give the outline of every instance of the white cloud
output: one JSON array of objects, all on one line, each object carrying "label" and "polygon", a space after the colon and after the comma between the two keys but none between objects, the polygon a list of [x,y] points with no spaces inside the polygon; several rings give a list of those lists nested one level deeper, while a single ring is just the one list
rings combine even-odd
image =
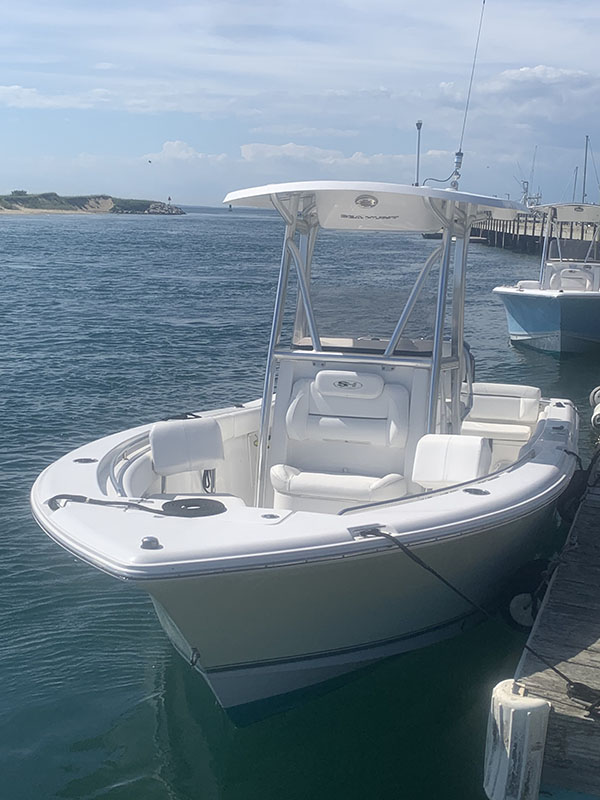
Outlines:
[{"label": "white cloud", "polygon": [[296,160],[323,163],[333,163],[342,159],[344,155],[339,151],[304,145],[300,145],[290,142],[283,145],[276,145],[256,143],[245,144],[240,147],[242,159],[248,161],[265,161],[271,159],[277,159]]},{"label": "white cloud", "polygon": [[101,98],[92,92],[86,96],[80,96],[65,94],[50,95],[41,93],[36,89],[15,85],[10,86],[0,86],[0,105],[15,108],[45,109],[72,108],[90,108]]},{"label": "white cloud", "polygon": [[[0,56],[4,85],[0,87],[0,106],[18,118],[17,111],[39,112],[40,141],[13,136],[15,153],[23,151],[34,165],[46,154],[68,152],[57,126],[53,138],[44,121],[60,117],[44,113],[68,108],[79,138],[71,146],[115,154],[105,168],[117,170],[117,156],[148,150],[147,160],[171,170],[183,186],[186,166],[197,182],[202,171],[221,174],[228,187],[255,177],[262,183],[261,171],[298,178],[313,172],[329,176],[402,174],[410,183],[415,139],[414,120],[423,119],[423,167],[449,174],[461,127],[480,4],[477,0],[457,0],[452,7],[440,0],[415,5],[407,0],[306,0],[300,19],[295,5],[274,0],[223,0],[217,3],[206,0],[134,0],[93,4],[64,0],[22,0],[3,9]],[[574,142],[597,128],[600,88],[596,41],[600,12],[598,1],[502,0],[486,9],[465,140],[465,172],[472,176],[472,187],[502,194],[513,181],[509,163],[529,162],[534,145],[539,144],[538,165],[549,181],[576,158]]]},{"label": "white cloud", "polygon": [[189,164],[195,162],[204,162],[208,161],[219,162],[225,161],[228,157],[224,154],[210,154],[199,152],[185,142],[177,140],[175,141],[165,141],[160,152],[146,154],[141,158],[146,161],[150,160],[154,163],[171,163],[176,162]]},{"label": "white cloud", "polygon": [[516,90],[539,91],[543,88],[565,87],[569,89],[579,87],[592,86],[595,82],[589,74],[584,71],[559,68],[540,64],[534,67],[523,67],[503,71],[496,77],[483,83],[480,88],[481,93],[509,93]]},{"label": "white cloud", "polygon": [[[414,163],[414,154],[373,153],[369,154],[359,151],[346,155],[341,151],[297,144],[290,142],[283,145],[278,145],[255,143],[242,145],[240,149],[243,160],[249,162],[257,162],[265,164],[273,160],[290,163],[303,162],[308,164],[323,165],[336,169],[351,167],[404,168],[408,167],[412,170]],[[447,158],[450,154],[446,151],[425,151],[423,158],[432,161],[442,158]]]},{"label": "white cloud", "polygon": [[296,124],[274,124],[255,127],[250,129],[250,133],[290,136],[297,136],[305,138],[338,137],[336,138],[351,138],[359,135],[359,131],[351,129],[329,128],[310,127]]}]

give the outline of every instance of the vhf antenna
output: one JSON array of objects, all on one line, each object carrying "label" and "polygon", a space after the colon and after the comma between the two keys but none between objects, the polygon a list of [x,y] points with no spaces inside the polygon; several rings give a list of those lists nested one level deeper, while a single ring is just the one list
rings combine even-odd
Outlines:
[{"label": "vhf antenna", "polygon": [[460,171],[462,167],[463,155],[462,149],[468,113],[473,82],[479,46],[486,0],[482,0],[482,4],[478,30],[467,96],[464,113],[461,134],[458,149],[455,154],[454,170],[449,177],[443,180],[432,178],[426,179],[423,183],[424,186],[428,181],[433,181],[443,183],[450,181],[450,187],[453,189],[458,189],[459,180],[461,175]]}]

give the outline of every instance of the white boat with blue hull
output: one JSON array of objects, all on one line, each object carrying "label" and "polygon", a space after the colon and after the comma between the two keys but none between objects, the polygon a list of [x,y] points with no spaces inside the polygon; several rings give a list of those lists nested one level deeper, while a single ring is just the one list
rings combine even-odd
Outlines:
[{"label": "white boat with blue hull", "polygon": [[[519,280],[515,286],[501,286],[494,289],[505,305],[509,335],[512,342],[525,344],[533,348],[558,354],[584,352],[600,347],[600,260],[598,250],[598,233],[600,222],[600,206],[571,204],[541,207],[538,211],[547,213],[547,226],[539,280]],[[561,226],[575,224],[581,227],[582,240],[560,240]],[[590,241],[583,238],[590,229],[594,232]]]},{"label": "white boat with blue hull", "polygon": [[[370,663],[456,634],[476,617],[472,603],[488,604],[515,572],[544,548],[547,521],[575,469],[578,415],[569,400],[544,398],[537,387],[473,382],[473,359],[463,340],[466,259],[470,227],[485,217],[513,218],[522,209],[518,204],[454,191],[378,183],[304,182],[261,187],[228,194],[226,204],[278,209],[285,222],[284,244],[262,399],[123,431],[83,446],[45,469],[32,488],[32,507],[36,520],[55,541],[88,563],[119,578],[131,580],[150,594],[164,629],[179,652],[207,679],[221,705],[232,712],[306,688]],[[395,325],[382,331],[384,316],[378,303],[368,330],[344,309],[345,330],[329,329],[313,303],[317,268],[312,267],[318,230],[432,232],[443,228],[443,239],[413,276],[414,283]],[[425,286],[438,287],[432,332],[426,339],[406,335]],[[354,279],[363,295],[378,250],[375,234],[372,261],[359,276],[340,271],[345,291]],[[283,342],[285,309],[290,316],[291,343]],[[455,592],[429,569],[460,590]]]}]

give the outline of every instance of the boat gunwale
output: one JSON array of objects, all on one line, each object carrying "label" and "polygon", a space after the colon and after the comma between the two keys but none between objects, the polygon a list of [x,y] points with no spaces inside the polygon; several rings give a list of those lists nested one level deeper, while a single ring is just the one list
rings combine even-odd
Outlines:
[{"label": "boat gunwale", "polygon": [[573,297],[580,298],[598,298],[600,295],[600,289],[596,290],[563,289],[519,288],[515,285],[493,287],[492,292],[498,294],[509,294],[519,296],[532,296],[549,299],[557,299]]},{"label": "boat gunwale", "polygon": [[[77,558],[115,577],[142,582],[146,581],[191,578],[209,574],[276,568],[320,561],[367,556],[379,551],[394,549],[392,545],[375,537],[359,540],[352,538],[341,541],[275,551],[263,551],[241,555],[220,556],[170,564],[146,564],[135,567],[117,567],[106,559],[95,558],[90,554],[84,553],[68,540],[72,538],[59,526],[52,523],[50,517],[42,512],[33,494],[35,487],[34,483],[31,502],[34,519],[49,537]],[[484,530],[515,522],[553,504],[567,486],[575,469],[574,462],[571,470],[559,470],[558,465],[553,468],[559,472],[559,477],[534,496],[511,507],[508,513],[505,505],[483,514],[473,515],[469,518],[415,531],[394,533],[406,544],[423,547],[464,537],[476,535]],[[375,522],[372,518],[362,523],[361,517],[373,510],[369,508],[352,516],[353,527],[393,527],[391,522]],[[485,476],[470,483],[444,489],[436,497],[464,490],[464,486],[480,484],[492,476]],[[511,469],[512,466],[494,475],[496,480]],[[341,554],[340,549],[350,547],[353,552]],[[330,515],[333,520],[341,520],[340,515]],[[413,500],[424,495],[416,495],[405,499]],[[261,564],[248,563],[260,559]],[[496,522],[490,520],[504,516]],[[378,508],[381,512],[392,510]]]}]

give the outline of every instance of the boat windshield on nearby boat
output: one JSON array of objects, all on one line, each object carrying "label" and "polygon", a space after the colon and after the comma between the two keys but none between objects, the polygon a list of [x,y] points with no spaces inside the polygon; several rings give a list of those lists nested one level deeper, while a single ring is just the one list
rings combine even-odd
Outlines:
[{"label": "boat windshield on nearby boat", "polygon": [[[542,398],[538,387],[474,382],[473,357],[463,338],[467,252],[471,226],[487,218],[513,219],[524,207],[507,201],[449,190],[378,183],[321,181],[269,185],[228,194],[225,204],[276,209],[286,224],[262,399],[143,426],[94,441],[64,456],[41,473],[32,490],[32,510],[40,526],[59,544],[94,567],[136,583],[150,594],[162,625],[178,651],[207,679],[220,703],[231,712],[316,684],[387,656],[417,648],[457,633],[480,616],[473,606],[490,603],[514,574],[544,548],[545,524],[575,470],[578,416],[570,400]],[[382,301],[373,304],[371,323],[354,317],[352,303],[341,308],[342,326],[329,327],[314,309],[316,235],[322,230],[372,237],[371,256],[358,276],[340,264],[319,264],[319,271],[338,270],[336,280],[342,289],[355,280],[365,295],[383,233],[398,234],[398,247],[415,240],[402,233],[443,231],[443,239],[411,273],[403,309],[398,308],[389,329],[382,334]],[[421,295],[434,285],[428,336],[413,336]],[[393,291],[386,298],[392,310],[399,301]]]},{"label": "boat windshield on nearby boat", "polygon": [[536,213],[545,215],[546,225],[539,280],[521,280],[512,286],[501,286],[494,289],[505,305],[510,341],[525,344],[535,349],[556,353],[583,352],[600,347],[600,249],[598,240],[600,227],[600,206],[589,204],[563,204],[536,207]]}]

